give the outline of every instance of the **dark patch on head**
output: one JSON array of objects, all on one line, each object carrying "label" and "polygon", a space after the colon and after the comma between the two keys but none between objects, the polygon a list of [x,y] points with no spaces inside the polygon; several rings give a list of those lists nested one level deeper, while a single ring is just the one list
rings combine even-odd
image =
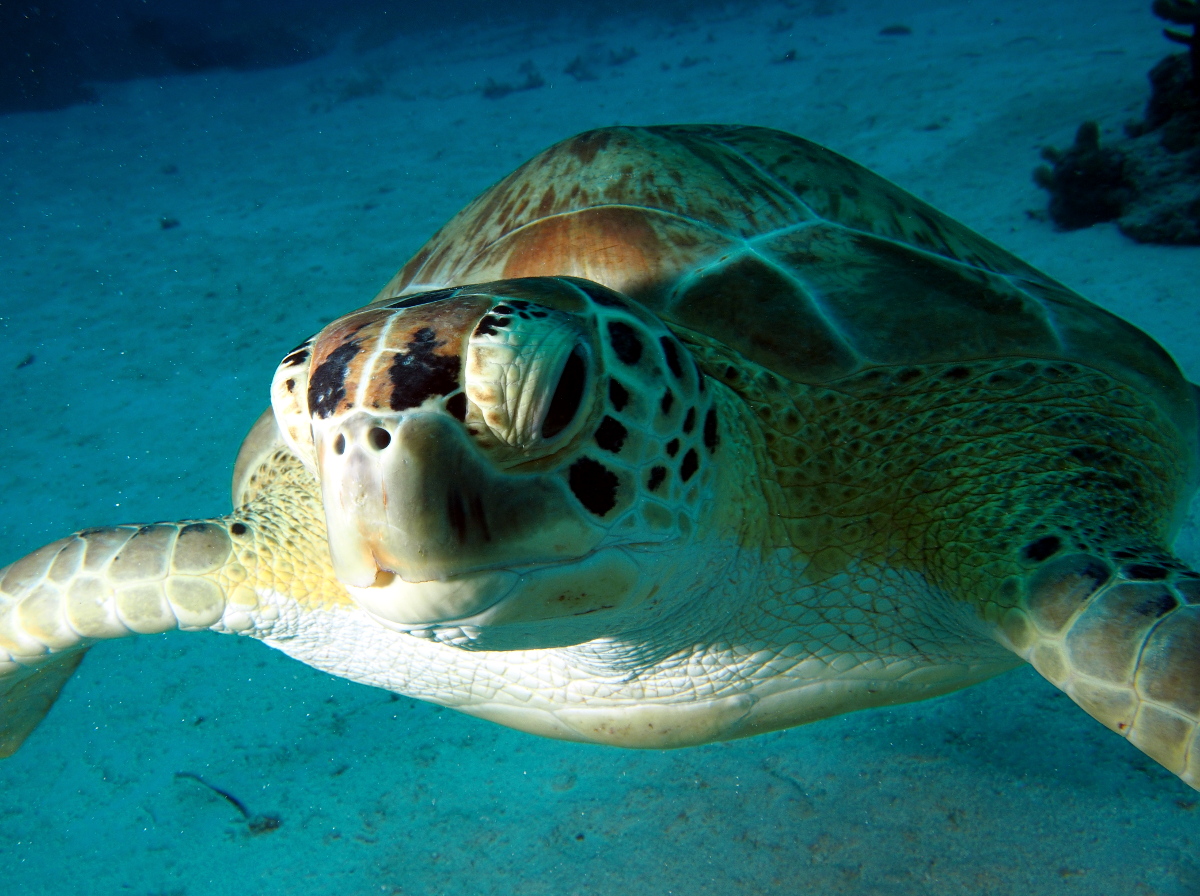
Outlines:
[{"label": "dark patch on head", "polygon": [[502,304],[497,304],[491,309],[492,313],[503,315],[510,315],[514,313],[515,309],[508,305]]},{"label": "dark patch on head", "polygon": [[351,362],[361,349],[358,342],[350,341],[341,345],[327,356],[310,376],[308,387],[308,404],[310,413],[325,419],[335,412],[338,406],[345,398],[345,379]]},{"label": "dark patch on head", "polygon": [[285,387],[289,393],[294,392],[295,387],[296,383],[294,379],[289,378],[289,379],[285,381]]},{"label": "dark patch on head", "polygon": [[599,462],[587,457],[581,457],[569,468],[569,485],[574,495],[586,509],[598,516],[603,516],[616,505],[617,477]]},{"label": "dark patch on head", "polygon": [[285,357],[280,365],[294,366],[303,363],[309,356],[309,351],[305,346],[295,350]]},{"label": "dark patch on head", "polygon": [[544,439],[552,438],[568,426],[574,419],[580,408],[587,379],[587,366],[581,351],[578,347],[572,351],[560,375],[541,429],[541,434]]},{"label": "dark patch on head", "polygon": [[918,368],[907,368],[900,371],[896,377],[897,381],[901,384],[906,384],[916,379],[921,377],[922,373]]},{"label": "dark patch on head", "polygon": [[654,466],[651,470],[647,480],[647,486],[650,491],[657,491],[666,477],[667,471],[666,467],[660,466]]},{"label": "dark patch on head", "polygon": [[1042,562],[1057,553],[1061,547],[1061,539],[1052,535],[1043,537],[1032,542],[1024,547],[1022,553],[1025,559],[1035,562]]},{"label": "dark patch on head", "polygon": [[678,348],[674,341],[668,337],[663,336],[659,340],[661,345],[669,368],[677,379],[681,379],[683,375],[683,371]]},{"label": "dark patch on head", "polygon": [[492,314],[486,314],[479,322],[474,332],[474,336],[479,336],[494,335],[499,329],[503,329],[509,324],[511,319],[506,317],[498,317]]},{"label": "dark patch on head", "polygon": [[674,457],[678,452],[680,447],[680,443],[679,439],[671,439],[665,447],[667,452],[670,457]]},{"label": "dark patch on head", "polygon": [[615,453],[619,452],[628,434],[626,427],[612,417],[605,416],[598,427],[594,437],[598,446],[605,450]]},{"label": "dark patch on head", "polygon": [[573,284],[583,292],[597,304],[604,307],[626,308],[627,304],[615,293],[594,282],[575,280]]},{"label": "dark patch on head", "polygon": [[458,287],[440,289],[405,297],[385,306],[392,309],[410,308],[432,303],[451,297],[458,291]]},{"label": "dark patch on head", "polygon": [[660,408],[663,415],[669,414],[675,400],[673,393],[668,389],[663,395],[660,401]]},{"label": "dark patch on head", "polygon": [[1069,453],[1075,459],[1083,463],[1091,465],[1099,465],[1101,461],[1105,459],[1108,453],[1102,449],[1086,445],[1072,448]]},{"label": "dark patch on head", "polygon": [[578,135],[565,143],[565,150],[572,154],[585,166],[590,166],[597,154],[607,148],[609,142],[612,138],[612,131],[605,129],[598,129]]},{"label": "dark patch on head", "polygon": [[1159,618],[1178,607],[1179,603],[1175,597],[1164,589],[1163,591],[1139,603],[1133,610],[1139,615]]},{"label": "dark patch on head", "polygon": [[1168,571],[1161,567],[1149,564],[1132,564],[1123,568],[1122,573],[1125,578],[1134,580],[1149,581],[1158,581],[1164,579],[1168,576]]},{"label": "dark patch on head", "polygon": [[643,352],[643,345],[636,332],[629,324],[619,321],[609,322],[607,328],[611,343],[614,351],[620,361],[628,365],[633,365],[637,363]]},{"label": "dark patch on head", "polygon": [[248,531],[248,527],[240,522],[235,522],[230,527],[231,534],[238,536],[245,535]]},{"label": "dark patch on head", "polygon": [[719,443],[719,437],[716,412],[714,408],[710,408],[706,415],[703,430],[703,439],[705,447],[711,451],[715,451]]},{"label": "dark patch on head", "polygon": [[609,379],[609,399],[614,409],[621,412],[626,406],[629,399],[629,393],[616,379]]},{"label": "dark patch on head", "polygon": [[695,426],[695,418],[696,416],[694,408],[689,408],[684,420],[682,429],[685,434],[690,434],[693,430]]},{"label": "dark patch on head", "polygon": [[1078,572],[1079,578],[1087,578],[1092,580],[1094,586],[1085,593],[1081,595],[1081,602],[1085,601],[1092,594],[1109,580],[1110,576],[1110,570],[1103,564],[1098,561],[1093,560],[1086,563],[1083,569]]},{"label": "dark patch on head", "polygon": [[406,352],[396,354],[389,369],[389,376],[393,385],[390,407],[395,411],[416,407],[432,396],[448,394],[459,387],[460,357],[435,354],[435,349],[444,343],[437,342],[435,330],[424,326],[413,334]]},{"label": "dark patch on head", "polygon": [[680,475],[683,482],[687,482],[694,475],[697,470],[699,465],[698,456],[694,449],[689,449],[689,451],[685,454],[680,466]]},{"label": "dark patch on head", "polygon": [[447,399],[445,405],[447,412],[461,422],[465,420],[467,405],[466,395],[462,392],[458,392],[451,396]]}]

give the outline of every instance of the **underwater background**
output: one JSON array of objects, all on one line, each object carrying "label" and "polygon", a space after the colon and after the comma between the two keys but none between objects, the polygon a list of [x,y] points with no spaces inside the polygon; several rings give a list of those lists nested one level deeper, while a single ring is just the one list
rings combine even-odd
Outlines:
[{"label": "underwater background", "polygon": [[[212,516],[229,510],[229,479],[240,440],[265,406],[277,360],[328,321],[365,303],[439,226],[474,196],[542,148],[584,129],[611,124],[733,122],[777,127],[813,139],[871,167],[1153,335],[1200,381],[1200,248],[1137,245],[1108,224],[1062,233],[1045,219],[1046,196],[1030,176],[1044,145],[1068,146],[1085,118],[1111,136],[1143,110],[1150,67],[1174,50],[1143,0],[797,0],[696,4],[306,3],[0,4],[0,402],[0,564],[84,526]],[[42,726],[0,769],[0,881],[22,896],[49,894],[690,894],[1200,894],[1200,795],[1084,714],[1028,667],[939,700],[847,716],[757,738],[671,752],[636,752],[544,740],[317,672],[249,639],[180,633],[100,644],[92,649]],[[235,805],[194,776],[281,820],[277,829],[255,831]],[[1185,560],[1200,562],[1194,511],[1177,546]]]}]

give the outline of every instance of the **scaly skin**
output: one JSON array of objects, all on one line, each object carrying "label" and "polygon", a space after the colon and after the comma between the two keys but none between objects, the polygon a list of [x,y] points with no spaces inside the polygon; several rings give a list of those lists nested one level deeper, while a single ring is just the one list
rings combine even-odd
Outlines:
[{"label": "scaly skin", "polygon": [[[741,547],[721,553],[711,540],[700,581],[719,583],[606,643],[537,651],[469,651],[384,630],[351,605],[328,567],[316,484],[293,457],[276,452],[251,479],[252,499],[243,509],[221,520],[87,531],[35,553],[4,573],[3,643],[12,657],[10,683],[21,682],[31,667],[106,637],[183,627],[245,632],[327,671],[434,700],[542,735],[636,746],[672,746],[753,734],[854,709],[929,697],[968,685],[1010,668],[1023,656],[1091,713],[1196,787],[1200,781],[1190,747],[1197,727],[1195,656],[1198,584],[1179,564],[1146,545],[1167,538],[1163,508],[1183,485],[1168,459],[1177,448],[1171,429],[1134,393],[1084,367],[1056,379],[1039,363],[889,369],[824,388],[796,386],[744,365],[719,390],[735,444],[714,531],[738,532]],[[692,343],[708,369],[729,373],[715,346]],[[1062,489],[1064,481],[1092,476],[1093,489]],[[1108,430],[1089,425],[1087,415],[1104,409]],[[938,411],[936,422],[913,409],[917,400]],[[1102,487],[1108,475],[1130,483],[1122,490]],[[997,404],[994,389],[1024,398]]]},{"label": "scaly skin", "polygon": [[[1094,716],[1200,789],[1200,585],[1167,550],[1196,481],[1196,394],[1154,341],[875,175],[807,141],[764,129],[710,126],[601,129],[552,147],[482,196],[429,242],[375,301],[405,338],[363,350],[368,331],[349,328],[336,346],[307,343],[283,361],[273,398],[292,452],[280,449],[273,424],[255,427],[234,480],[240,510],[221,520],[87,531],[22,559],[0,576],[0,749],[11,751],[46,711],[83,647],[100,638],[179,627],[248,633],[316,667],[545,735],[647,748],[693,744],[794,725],[848,710],[928,697],[982,680],[1026,659]],[[593,400],[566,447],[533,459],[560,480],[558,510],[604,530],[582,558],[501,571],[520,580],[512,601],[467,603],[474,616],[437,613],[471,589],[474,571],[505,563],[485,502],[521,495],[455,426],[489,429],[439,381],[447,376],[478,409],[541,408],[554,384],[526,377],[534,364],[479,363],[473,381],[453,359],[475,318],[419,291],[494,280],[535,300],[576,290],[572,306],[597,302]],[[346,448],[344,478],[320,476],[351,525],[368,521],[347,575],[359,600],[380,598],[374,617],[349,598],[332,571],[314,459],[321,426],[332,470]],[[480,333],[531,351],[561,332],[508,309]],[[402,495],[395,533],[357,511],[392,494],[359,486],[374,474]],[[507,277],[582,275],[624,292],[641,306],[589,288],[507,281]],[[664,323],[691,349],[708,380],[699,380],[659,338]],[[434,612],[386,605],[428,585]],[[462,581],[437,575],[463,560],[467,545],[478,550]],[[440,432],[462,463],[431,465]],[[312,388],[304,387],[310,348],[321,355]],[[393,436],[414,462],[388,462]],[[387,357],[395,377],[382,378],[367,361]],[[341,405],[349,394],[379,399]]]},{"label": "scaly skin", "polygon": [[[269,634],[276,611],[261,604],[260,595],[282,590],[307,609],[349,604],[329,565],[320,502],[310,476],[294,458],[277,456],[256,477],[253,500],[229,516],[211,520],[88,529],[51,544],[0,571],[0,755],[12,754],[48,709],[84,649],[99,640],[178,629]],[[46,696],[30,701],[29,691],[48,687]]]},{"label": "scaly skin", "polygon": [[[774,542],[794,545],[806,579],[821,582],[875,557],[880,567],[910,570],[934,587],[973,607],[995,639],[1029,662],[1084,709],[1196,788],[1200,788],[1200,749],[1194,748],[1200,719],[1200,576],[1186,568],[1166,547],[1191,489],[1185,473],[1186,440],[1150,402],[1100,372],[1073,363],[1018,361],[883,369],[818,388],[790,385],[764,371],[747,378],[741,368],[728,380],[760,414],[768,474],[762,484],[773,508]],[[720,362],[723,349],[711,342],[695,347],[713,370],[736,370]]]}]

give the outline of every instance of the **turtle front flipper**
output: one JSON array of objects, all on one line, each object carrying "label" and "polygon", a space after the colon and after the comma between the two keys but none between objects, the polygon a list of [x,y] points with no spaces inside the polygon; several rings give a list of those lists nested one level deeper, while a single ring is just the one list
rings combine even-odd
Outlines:
[{"label": "turtle front flipper", "polygon": [[1081,553],[1054,557],[1026,579],[1019,602],[997,621],[1009,646],[1101,723],[1121,735],[1194,788],[1200,789],[1200,584],[1200,578],[1161,552],[1117,551],[1111,558]]},{"label": "turtle front flipper", "polygon": [[[88,646],[98,640],[177,629],[202,630],[219,624],[235,630],[240,620],[251,626],[250,610],[257,602],[254,592],[242,586],[248,576],[234,543],[239,535],[249,536],[248,526],[236,521],[217,520],[91,529],[46,546],[0,571],[0,756],[11,755],[47,713]],[[238,602],[247,604],[246,612],[238,614]]]}]

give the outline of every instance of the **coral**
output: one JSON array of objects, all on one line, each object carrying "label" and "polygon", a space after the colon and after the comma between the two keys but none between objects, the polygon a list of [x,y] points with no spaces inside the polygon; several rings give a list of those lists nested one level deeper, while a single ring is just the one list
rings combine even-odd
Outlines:
[{"label": "coral", "polygon": [[565,74],[571,75],[576,81],[593,81],[598,80],[598,76],[591,64],[581,56],[576,56],[563,70]]},{"label": "coral", "polygon": [[577,81],[594,81],[599,79],[598,68],[603,65],[614,67],[623,65],[638,56],[637,50],[627,45],[620,50],[608,48],[606,57],[604,53],[605,47],[601,44],[591,44],[585,52],[577,56],[563,69],[564,73],[570,75]]},{"label": "coral", "polygon": [[[1190,54],[1176,53],[1162,59],[1149,73],[1151,92],[1142,120],[1126,125],[1124,137],[1101,147],[1099,126],[1089,121],[1080,126],[1073,146],[1064,152],[1047,146],[1042,156],[1051,166],[1039,166],[1034,173],[1035,182],[1050,193],[1049,215],[1061,229],[1075,229],[1114,219],[1124,235],[1141,242],[1200,245],[1200,95],[1197,84],[1199,37],[1167,29],[1166,37],[1189,46]],[[1156,0],[1152,11],[1169,21],[1200,29],[1200,3],[1196,0]]]},{"label": "coral", "polygon": [[522,83],[515,85],[507,83],[497,82],[490,76],[481,90],[484,97],[490,99],[498,99],[514,92],[536,89],[545,86],[545,81],[536,68],[533,62],[528,60],[519,67],[518,72],[526,77]]},{"label": "coral", "polygon": [[1126,171],[1126,158],[1119,150],[1100,147],[1098,124],[1088,121],[1079,126],[1073,146],[1063,152],[1049,146],[1043,149],[1042,156],[1054,167],[1040,166],[1034,172],[1034,180],[1051,194],[1049,210],[1051,217],[1058,226],[1067,230],[1079,229],[1118,218],[1134,196],[1134,190]]},{"label": "coral", "polygon": [[1191,34],[1171,29],[1164,29],[1164,36],[1173,41],[1189,47],[1191,75],[1191,88],[1194,95],[1200,97],[1200,4],[1195,0],[1154,0],[1152,10],[1156,16],[1177,25],[1189,26],[1193,29]]}]

